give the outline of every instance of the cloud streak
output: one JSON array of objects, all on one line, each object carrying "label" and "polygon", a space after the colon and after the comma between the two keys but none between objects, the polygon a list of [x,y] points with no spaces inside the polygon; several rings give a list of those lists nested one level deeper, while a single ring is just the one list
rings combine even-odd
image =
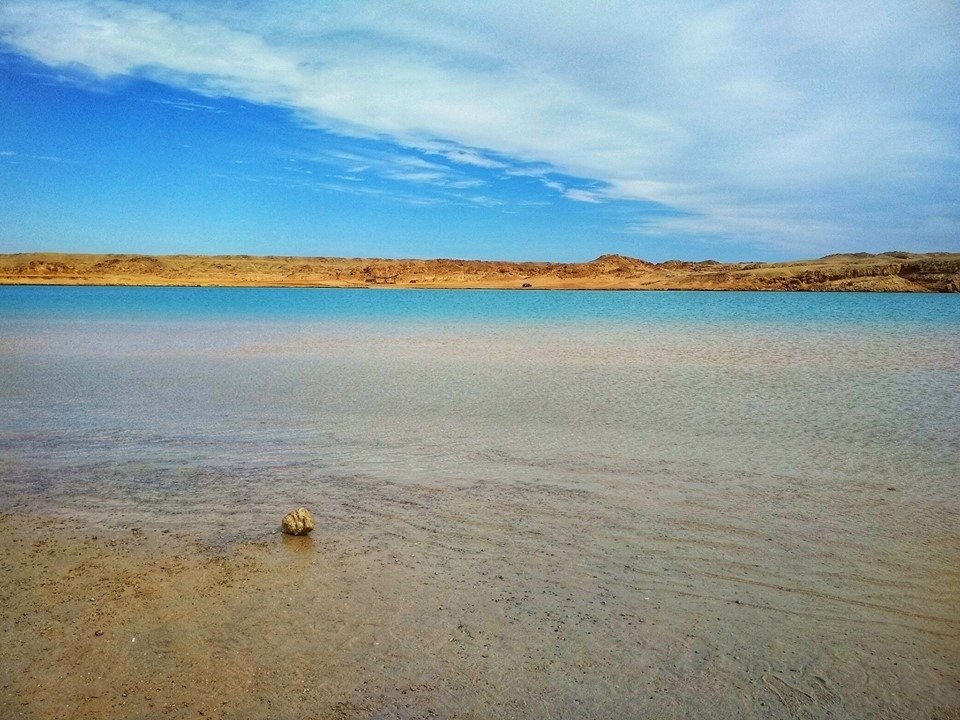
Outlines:
[{"label": "cloud streak", "polygon": [[225,113],[224,109],[207,104],[194,102],[184,99],[169,100],[163,99],[154,99],[149,102],[165,105],[176,108],[180,110],[191,112],[203,112],[216,114]]},{"label": "cloud streak", "polygon": [[[677,213],[635,226],[639,232],[757,243],[799,252],[814,247],[852,248],[903,240],[913,231],[928,245],[956,248],[960,206],[960,116],[954,99],[960,95],[960,11],[955,3],[860,0],[837,3],[808,0],[781,3],[609,2],[602,11],[555,2],[417,3],[373,7],[358,3],[276,2],[268,13],[227,9],[222,3],[13,0],[0,7],[0,40],[9,49],[54,67],[79,66],[102,78],[127,75],[147,78],[212,97],[231,97],[291,109],[305,124],[357,138],[384,138],[451,163],[514,174],[518,163],[533,163],[590,181],[592,189],[552,188],[573,202],[639,200],[671,207]],[[447,183],[446,171],[414,167],[396,171],[397,180]]]}]

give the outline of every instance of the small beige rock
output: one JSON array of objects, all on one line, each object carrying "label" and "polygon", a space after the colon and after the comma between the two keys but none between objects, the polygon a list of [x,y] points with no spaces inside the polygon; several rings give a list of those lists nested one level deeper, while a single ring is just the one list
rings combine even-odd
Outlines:
[{"label": "small beige rock", "polygon": [[314,523],[311,513],[305,507],[301,507],[289,513],[283,518],[282,525],[282,531],[287,534],[294,535],[305,535],[311,532],[314,528]]}]

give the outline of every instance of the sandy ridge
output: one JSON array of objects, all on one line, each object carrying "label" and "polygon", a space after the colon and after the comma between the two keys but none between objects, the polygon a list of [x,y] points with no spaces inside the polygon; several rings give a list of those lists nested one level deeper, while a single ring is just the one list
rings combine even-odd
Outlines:
[{"label": "sandy ridge", "polygon": [[227,256],[33,253],[0,255],[0,284],[197,286],[374,287],[583,289],[865,291],[898,292],[960,292],[960,254],[888,252],[832,255],[817,259],[774,263],[736,263],[669,261],[657,264],[621,255],[604,255],[592,261],[579,263],[523,262],[440,259],[429,260],[231,255]]}]

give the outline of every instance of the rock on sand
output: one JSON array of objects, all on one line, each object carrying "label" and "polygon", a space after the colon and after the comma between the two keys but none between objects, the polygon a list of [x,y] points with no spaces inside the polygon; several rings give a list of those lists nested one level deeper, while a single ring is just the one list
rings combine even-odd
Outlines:
[{"label": "rock on sand", "polygon": [[301,507],[289,513],[283,518],[282,525],[282,531],[287,534],[294,535],[305,535],[311,532],[314,528],[314,523],[311,513],[305,507]]}]

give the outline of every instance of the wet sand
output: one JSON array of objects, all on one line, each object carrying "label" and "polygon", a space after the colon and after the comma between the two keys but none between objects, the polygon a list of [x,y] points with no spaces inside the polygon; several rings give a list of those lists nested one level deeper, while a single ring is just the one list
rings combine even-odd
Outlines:
[{"label": "wet sand", "polygon": [[[800,534],[765,536],[749,520],[723,527],[665,513],[654,488],[646,488],[659,511],[644,518],[574,489],[550,486],[505,491],[360,485],[318,514],[319,530],[307,538],[290,538],[264,526],[245,539],[223,540],[206,532],[169,531],[160,516],[131,527],[129,518],[93,522],[78,515],[4,514],[0,519],[0,634],[6,651],[0,667],[0,718],[264,717],[293,718],[561,717],[956,718],[960,702],[958,584],[954,538],[925,537],[923,561],[911,568],[913,541],[900,537],[898,552],[879,559],[857,539],[818,543],[822,568],[852,570],[829,581],[796,575],[815,543]],[[943,563],[931,585],[930,555]]]}]

